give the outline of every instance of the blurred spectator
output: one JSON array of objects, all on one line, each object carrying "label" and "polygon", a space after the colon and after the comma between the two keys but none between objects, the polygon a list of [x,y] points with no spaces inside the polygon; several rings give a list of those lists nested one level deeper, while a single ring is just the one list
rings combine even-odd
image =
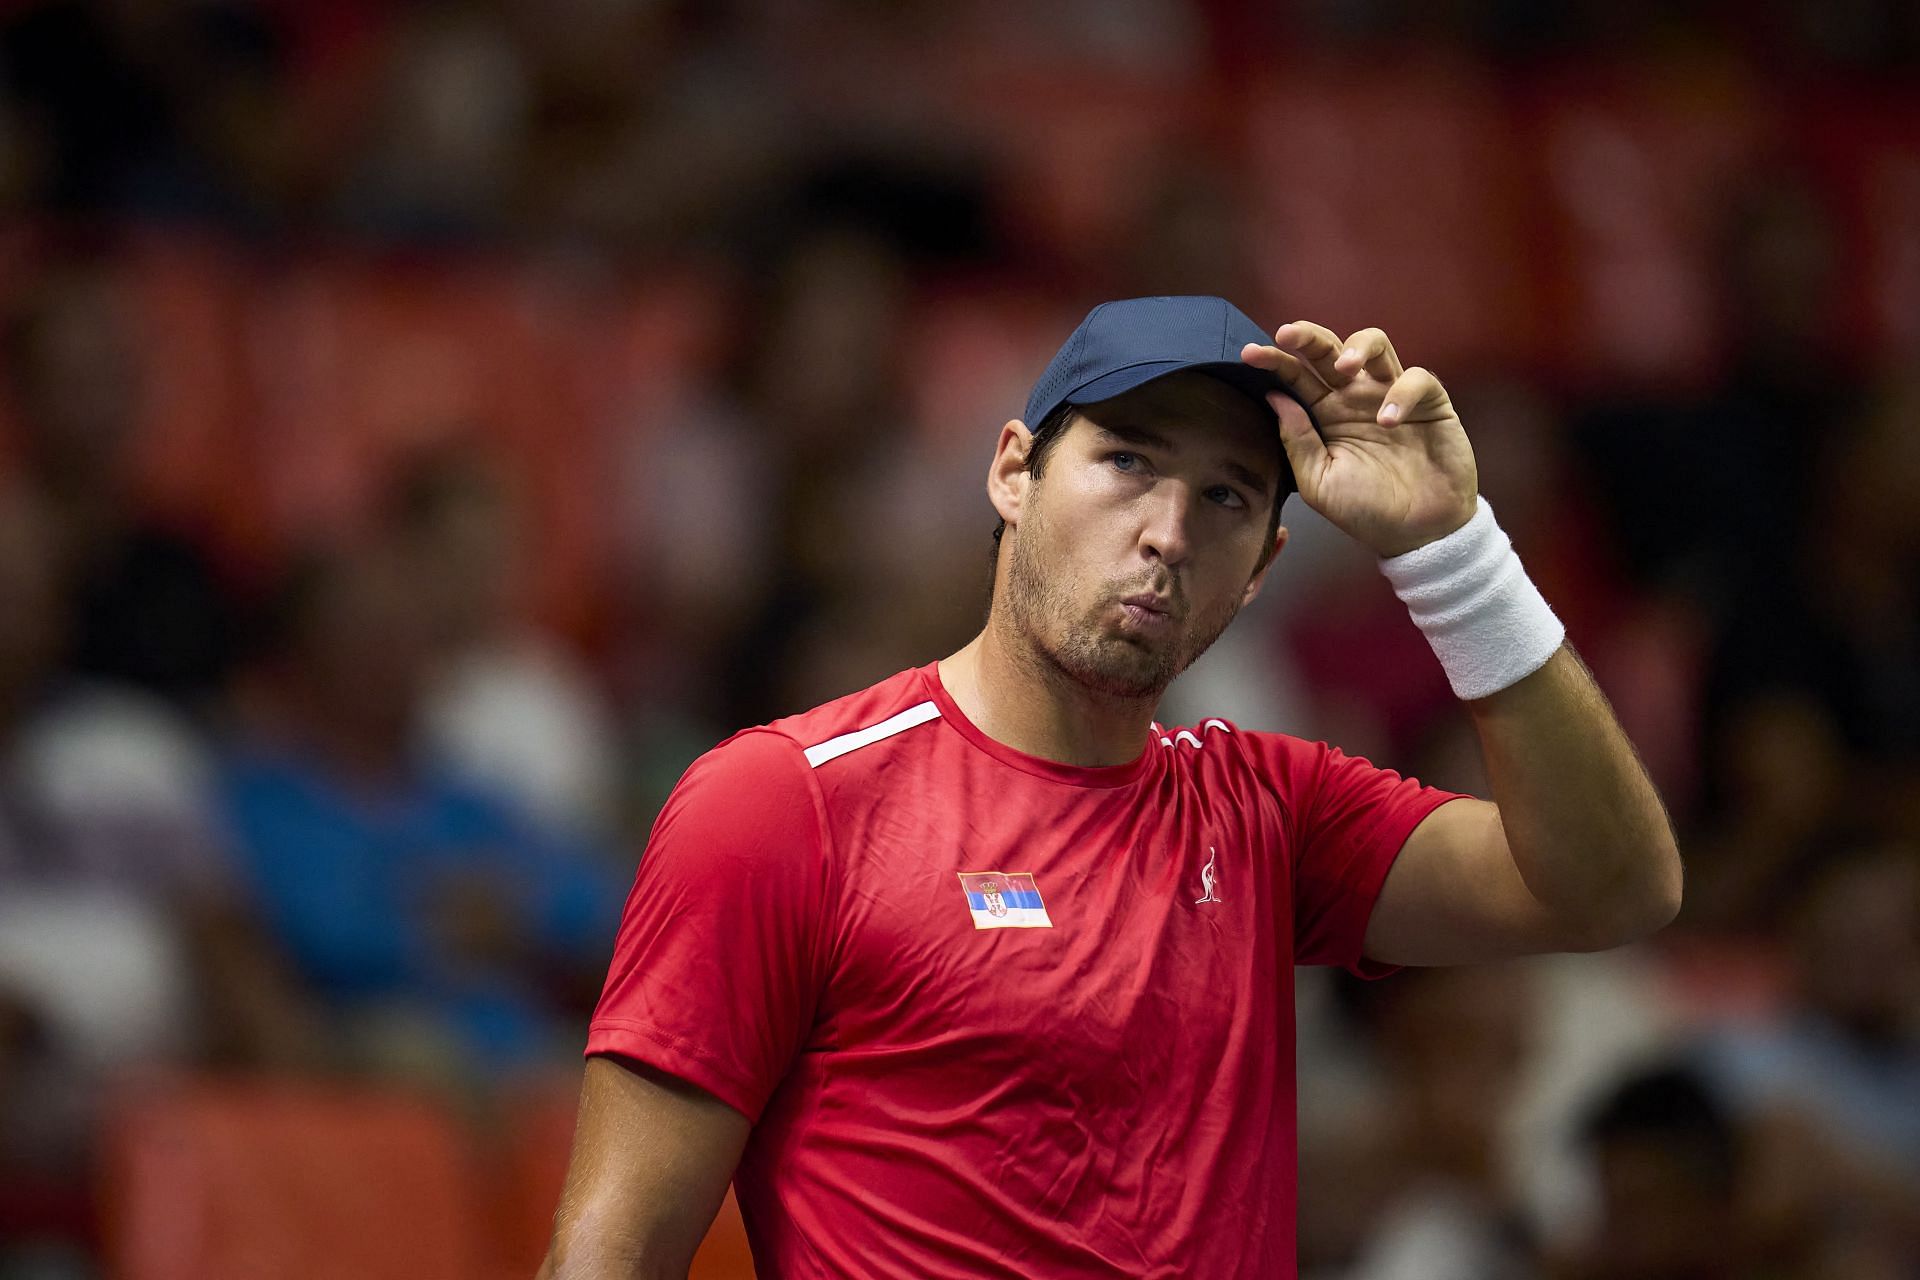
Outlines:
[{"label": "blurred spectator", "polygon": [[500,791],[466,779],[419,752],[421,702],[436,673],[422,585],[387,547],[357,547],[311,559],[296,568],[275,603],[247,728],[225,762],[224,803],[268,928],[322,1002],[350,1063],[417,1072],[455,1084],[576,1054],[585,1013],[597,989],[624,885],[600,854],[571,833],[521,811]]},{"label": "blurred spectator", "polygon": [[598,688],[565,649],[527,623],[523,597],[527,566],[520,533],[520,516],[503,476],[474,453],[454,447],[418,457],[395,478],[387,506],[388,531],[423,609],[434,677],[422,716],[428,753],[562,829],[605,834],[614,828],[618,779],[613,721]]},{"label": "blurred spectator", "polygon": [[[1536,1023],[1528,971],[1512,966],[1471,966],[1452,969],[1408,970],[1386,982],[1354,990],[1379,1050],[1385,1090],[1373,1109],[1378,1128],[1370,1140],[1378,1172],[1361,1177],[1361,1184],[1379,1188],[1366,1239],[1351,1265],[1326,1273],[1354,1280],[1518,1280],[1535,1274],[1535,1252],[1504,1157],[1507,1105],[1521,1081]],[[1349,1194],[1346,1184],[1333,1184],[1310,1195]]]},{"label": "blurred spectator", "polygon": [[1913,428],[1920,405],[1920,382],[1887,389],[1861,420],[1837,432],[1822,450],[1804,536],[1785,538],[1766,578],[1739,596],[1713,656],[1707,708],[1707,745],[1719,820],[1701,847],[1699,889],[1689,914],[1705,924],[1768,920],[1779,908],[1781,878],[1833,825],[1920,837],[1920,500],[1920,441]]},{"label": "blurred spectator", "polygon": [[112,21],[105,7],[69,1],[23,5],[0,32],[0,72],[26,123],[42,141],[43,198],[55,208],[88,210],[126,202],[156,167],[170,142],[161,89],[147,69],[136,64],[124,30]]},{"label": "blurred spectator", "polygon": [[529,87],[525,147],[520,156],[516,201],[530,227],[564,242],[584,238],[640,258],[659,255],[693,242],[712,244],[808,147],[803,116],[746,42],[725,32],[722,15],[707,6],[668,1],[606,3],[601,0],[519,0],[507,6]]},{"label": "blurred spectator", "polygon": [[503,231],[509,216],[531,108],[526,60],[494,5],[438,4],[411,8],[401,15],[386,51],[385,78],[337,198],[344,221],[398,239],[462,240]]},{"label": "blurred spectator", "polygon": [[306,151],[285,105],[285,36],[274,21],[276,7],[229,0],[197,0],[184,4],[104,4],[73,0],[41,0],[20,6],[0,30],[0,74],[47,151],[39,167],[46,203],[66,211],[132,210],[150,214],[219,219],[236,226],[268,226],[284,214]]},{"label": "blurred spectator", "polygon": [[[906,262],[890,240],[870,229],[833,222],[805,228],[776,250],[760,292],[743,304],[723,390],[644,442],[647,452],[631,467],[634,522],[623,594],[644,649],[639,680],[718,725],[757,723],[925,659],[917,640],[927,612],[950,604],[932,567],[912,555],[922,545],[881,533],[898,523],[897,494],[914,491],[916,444],[899,383],[910,296]],[[942,542],[938,549],[974,564],[978,552]]]},{"label": "blurred spectator", "polygon": [[[925,660],[928,612],[948,603],[939,568],[904,540],[882,532],[911,529],[894,506],[897,493],[912,491],[921,459],[912,424],[905,416],[903,344],[911,299],[905,261],[892,245],[871,233],[830,226],[797,243],[785,261],[780,293],[763,340],[752,345],[754,410],[788,442],[774,533],[780,553],[766,606],[748,636],[747,669],[767,673],[752,682],[765,699],[753,714],[761,719],[844,693],[866,680]],[[938,549],[972,563],[972,550],[949,545]]]},{"label": "blurred spectator", "polygon": [[[137,692],[74,678],[58,666],[65,615],[53,529],[33,495],[0,492],[0,708],[0,1024],[0,1236],[8,1235],[10,1204],[37,1187],[40,1204],[58,1207],[64,1195],[84,1204],[93,1124],[103,1087],[118,1070],[157,1063],[293,1064],[308,1046],[232,880],[213,805],[211,760],[188,726],[163,704]],[[81,1232],[85,1214],[25,1225]]]},{"label": "blurred spectator", "polygon": [[727,681],[743,629],[762,605],[778,556],[771,521],[780,465],[764,425],[751,418],[737,397],[715,389],[681,405],[660,429],[665,438],[635,430],[624,437],[616,518],[621,528],[621,565],[612,586],[614,609],[626,616],[621,663],[631,724],[645,736],[633,745],[631,764],[638,786],[656,808],[691,761],[732,731]]},{"label": "blurred spectator", "polygon": [[106,266],[72,266],[46,273],[9,321],[4,354],[19,434],[19,457],[25,482],[53,519],[53,553],[62,560],[70,622],[61,627],[61,643],[71,646],[61,665],[79,674],[132,684],[198,712],[221,687],[229,664],[234,609],[214,565],[195,540],[143,509],[136,487],[132,451],[140,421],[142,372],[121,283]]},{"label": "blurred spectator", "polygon": [[1624,1080],[1594,1111],[1583,1134],[1597,1166],[1601,1215],[1584,1247],[1554,1268],[1559,1280],[1728,1280],[1770,1273],[1737,1231],[1742,1154],[1736,1127],[1718,1100],[1700,1080],[1681,1069],[1663,1068]]},{"label": "blurred spectator", "polygon": [[1792,979],[1788,1006],[1773,1025],[1731,1027],[1710,1035],[1700,1051],[1700,1062],[1755,1131],[1754,1159],[1763,1180],[1756,1193],[1757,1224],[1773,1247],[1870,1237],[1882,1249],[1920,1258],[1920,846],[1866,845],[1810,861],[1792,911]]},{"label": "blurred spectator", "polygon": [[1627,565],[1643,584],[1682,584],[1718,619],[1746,584],[1771,585],[1777,556],[1754,556],[1755,536],[1766,530],[1766,546],[1791,547],[1818,527],[1808,518],[1813,460],[1853,409],[1864,364],[1843,317],[1843,238],[1836,211],[1820,186],[1787,164],[1762,166],[1729,200],[1717,252],[1724,359],[1702,395],[1667,388],[1655,399],[1626,398],[1600,403],[1579,416],[1574,431],[1601,497],[1611,510],[1611,534]]}]

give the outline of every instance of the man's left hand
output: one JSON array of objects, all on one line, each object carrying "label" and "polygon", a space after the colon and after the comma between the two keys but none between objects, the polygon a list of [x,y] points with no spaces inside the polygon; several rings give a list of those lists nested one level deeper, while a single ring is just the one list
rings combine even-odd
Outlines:
[{"label": "man's left hand", "polygon": [[1302,320],[1277,329],[1273,345],[1246,344],[1242,361],[1275,372],[1298,400],[1275,392],[1268,396],[1279,418],[1280,434],[1303,500],[1337,527],[1384,557],[1396,556],[1441,537],[1464,525],[1476,508],[1477,472],[1470,444],[1445,389],[1431,372],[1418,366],[1404,370],[1387,336],[1378,328],[1361,329],[1342,342],[1328,328]]}]

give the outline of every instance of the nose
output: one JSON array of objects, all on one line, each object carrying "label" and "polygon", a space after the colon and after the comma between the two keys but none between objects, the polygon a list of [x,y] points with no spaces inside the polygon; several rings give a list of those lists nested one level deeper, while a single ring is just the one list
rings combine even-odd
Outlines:
[{"label": "nose", "polygon": [[1193,518],[1193,495],[1188,484],[1169,478],[1157,484],[1140,499],[1144,507],[1140,536],[1141,551],[1150,559],[1158,559],[1170,568],[1181,565],[1191,553],[1191,522]]}]

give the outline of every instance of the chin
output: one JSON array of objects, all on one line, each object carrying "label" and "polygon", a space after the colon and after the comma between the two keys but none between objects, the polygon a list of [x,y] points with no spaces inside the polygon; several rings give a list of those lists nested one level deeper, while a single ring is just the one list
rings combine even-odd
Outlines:
[{"label": "chin", "polygon": [[1154,648],[1126,638],[1110,636],[1089,630],[1076,633],[1048,653],[1058,668],[1087,689],[1112,697],[1131,699],[1157,699],[1192,659],[1174,647]]},{"label": "chin", "polygon": [[1209,649],[1239,612],[1236,604],[1211,618],[1189,619],[1189,628],[1157,643],[1147,638],[1117,633],[1098,621],[1092,621],[1073,633],[1051,654],[1057,666],[1085,687],[1113,697],[1157,700],[1177,677]]}]

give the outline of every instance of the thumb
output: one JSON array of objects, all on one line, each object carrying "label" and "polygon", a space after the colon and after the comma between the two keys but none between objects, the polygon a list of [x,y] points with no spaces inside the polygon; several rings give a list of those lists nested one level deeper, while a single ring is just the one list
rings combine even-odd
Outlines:
[{"label": "thumb", "polygon": [[1304,488],[1304,477],[1318,474],[1327,456],[1326,448],[1305,408],[1290,396],[1279,392],[1269,392],[1265,398],[1276,413],[1281,441],[1298,485]]}]

